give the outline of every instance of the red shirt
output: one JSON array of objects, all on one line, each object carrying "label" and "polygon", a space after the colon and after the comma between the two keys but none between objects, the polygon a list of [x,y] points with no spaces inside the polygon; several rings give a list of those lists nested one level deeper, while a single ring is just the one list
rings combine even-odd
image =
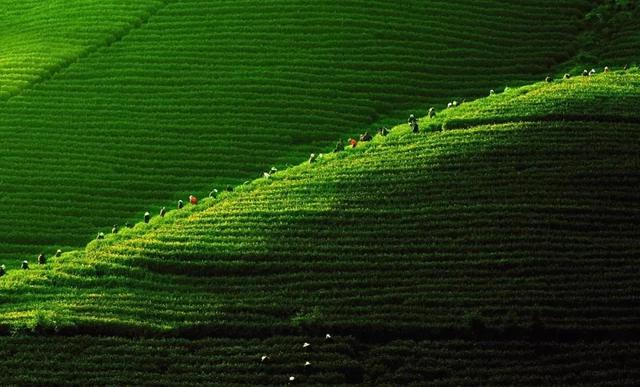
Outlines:
[{"label": "red shirt", "polygon": [[353,147],[351,148],[355,148],[357,145],[357,141],[354,139],[350,139],[350,141],[349,141],[351,146]]},{"label": "red shirt", "polygon": [[189,200],[192,205],[196,205],[198,203],[198,199],[195,196],[191,195],[189,196]]}]

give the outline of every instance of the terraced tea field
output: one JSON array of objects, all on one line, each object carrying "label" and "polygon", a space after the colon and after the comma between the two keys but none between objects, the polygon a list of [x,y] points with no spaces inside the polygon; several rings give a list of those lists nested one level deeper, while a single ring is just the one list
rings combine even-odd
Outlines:
[{"label": "terraced tea field", "polygon": [[45,2],[37,0],[3,0],[0,4],[0,100],[4,100],[19,93],[34,83],[45,81],[72,63],[117,40],[142,23],[165,2],[158,0],[138,0],[134,2],[123,0],[49,0]]},{"label": "terraced tea field", "polygon": [[0,161],[0,260],[15,269],[23,258],[83,245],[100,231],[109,231],[113,224],[138,221],[146,210],[156,214],[163,205],[173,209],[177,200],[193,193],[205,197],[213,187],[220,188],[252,179],[271,167],[300,163],[310,152],[331,147],[336,140],[372,127],[377,122],[396,122],[407,110],[452,98],[462,99],[485,94],[489,89],[542,79],[554,66],[572,57],[580,47],[576,39],[592,3],[585,0],[505,1],[463,0],[454,7],[443,1],[313,1],[184,1],[104,2],[6,2],[0,43],[2,90],[0,106],[0,141],[4,146]]},{"label": "terraced tea field", "polygon": [[[621,66],[638,61],[637,1],[604,0],[517,1],[485,0],[440,1],[274,0],[17,1],[0,1],[0,265],[0,311],[0,385],[380,385],[637,385],[640,378],[640,190],[640,69]],[[331,153],[335,140],[387,125],[391,132]],[[417,113],[421,130],[414,134],[405,121],[410,111]],[[201,201],[176,210],[176,201],[195,193]],[[595,75],[579,76],[583,68],[597,67]],[[146,210],[152,213],[149,223],[138,222]],[[36,262],[38,252],[46,253],[46,262]],[[203,200],[214,187],[222,193]],[[311,152],[323,154],[305,163]],[[280,170],[263,176],[274,165]]]},{"label": "terraced tea field", "polygon": [[[538,84],[499,94],[420,120],[429,129],[415,135],[403,124],[386,137],[276,173],[271,179],[259,179],[219,198],[177,210],[114,235],[30,270],[10,270],[0,281],[0,311],[3,332],[31,335],[0,338],[11,361],[2,372],[11,383],[83,378],[102,385],[164,380],[169,384],[283,385],[292,375],[297,383],[337,385],[355,383],[390,385],[431,382],[437,385],[483,384],[633,384],[637,380],[640,309],[637,301],[639,237],[640,127],[633,112],[637,103],[640,72],[634,70]],[[33,354],[49,352],[38,371],[33,371]],[[466,123],[456,130],[434,131],[436,127],[456,121]],[[509,123],[499,119],[518,113],[522,118]],[[95,338],[95,334],[120,337]]]},{"label": "terraced tea field", "polygon": [[[200,386],[217,385],[285,385],[293,375],[293,384],[343,386],[362,382],[368,385],[407,385],[411,383],[441,386],[466,385],[490,385],[607,384],[614,380],[629,385],[639,378],[640,345],[619,343],[577,344],[542,343],[534,346],[525,342],[457,341],[445,342],[400,340],[384,344],[363,345],[349,337],[337,337],[328,342],[322,340],[303,350],[302,345],[308,337],[279,337],[262,340],[250,339],[204,339],[200,340],[100,338],[88,336],[77,336],[72,338],[44,337],[35,340],[31,337],[0,338],[0,354],[5,360],[0,365],[0,374],[5,384],[47,384],[54,380],[83,385],[147,385],[151,384]],[[266,362],[261,361],[262,356],[270,356]]]},{"label": "terraced tea field", "polygon": [[638,64],[638,53],[640,49],[640,4],[637,0],[623,1],[606,0],[598,2],[598,6],[588,13],[586,19],[587,31],[582,38],[585,51],[580,59],[585,62],[599,61],[603,66],[607,63],[615,63],[621,65],[627,64],[631,65]]}]

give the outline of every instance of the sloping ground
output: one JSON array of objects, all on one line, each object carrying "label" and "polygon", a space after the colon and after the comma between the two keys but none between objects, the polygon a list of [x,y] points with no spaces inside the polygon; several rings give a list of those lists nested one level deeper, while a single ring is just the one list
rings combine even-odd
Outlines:
[{"label": "sloping ground", "polygon": [[480,125],[522,121],[586,121],[608,123],[637,123],[639,114],[632,106],[636,106],[640,101],[639,89],[640,85],[637,76],[637,70],[605,73],[599,68],[600,74],[594,77],[577,76],[567,80],[557,79],[547,84],[540,83],[515,89],[510,89],[502,93],[492,95],[488,98],[481,99],[450,109],[444,109],[431,119],[425,119],[420,122],[428,130],[457,129]]},{"label": "sloping ground", "polygon": [[[204,339],[200,340],[101,338],[89,336],[76,336],[71,338],[49,337],[14,337],[0,338],[0,380],[5,385],[36,385],[65,383],[71,385],[173,385],[177,386],[232,385],[285,385],[293,375],[293,385],[352,385],[358,383],[373,385],[427,385],[442,386],[481,385],[634,385],[640,378],[640,345],[636,343],[583,343],[577,344],[477,341],[394,341],[386,344],[364,345],[349,337],[333,337],[330,341],[305,337],[279,337],[262,340],[248,339]],[[303,350],[302,344],[311,340],[311,346]],[[270,356],[265,362],[261,361],[262,356]]]},{"label": "sloping ground", "polygon": [[132,29],[140,25],[165,2],[160,0],[138,0],[134,2],[123,0],[48,0],[44,2],[39,0],[3,0],[0,4],[0,100],[16,95],[31,84],[48,79],[55,73],[82,57],[119,39]]},{"label": "sloping ground", "polygon": [[585,58],[598,61],[603,65],[610,65],[638,64],[638,52],[640,52],[640,3],[636,0],[621,1],[611,0],[604,0],[587,14],[587,31],[582,38]]},{"label": "sloping ground", "polygon": [[[445,1],[298,1],[212,1],[190,0],[177,2],[168,1],[141,25],[104,48],[83,57],[42,83],[0,105],[0,141],[4,146],[0,161],[0,198],[3,202],[0,223],[0,258],[15,268],[26,254],[51,253],[60,247],[83,245],[100,230],[110,230],[113,224],[139,219],[146,210],[156,213],[163,205],[174,207],[176,200],[190,194],[205,195],[214,187],[240,183],[275,165],[297,164],[310,153],[385,117],[399,116],[395,112],[454,96],[460,99],[484,94],[488,89],[518,82],[542,79],[553,66],[570,58],[577,51],[581,20],[592,5],[586,0],[528,1],[463,0],[454,7]],[[4,38],[22,42],[20,35],[7,30]],[[114,7],[103,1],[107,17]],[[82,24],[95,19],[83,17]]]},{"label": "sloping ground", "polygon": [[[67,323],[163,328],[239,326],[261,332],[305,324],[358,329],[363,326],[425,329],[463,328],[473,316],[488,327],[527,326],[533,319],[553,328],[631,330],[640,318],[637,302],[638,207],[640,158],[637,123],[537,120],[417,135],[399,127],[387,138],[377,137],[371,144],[277,173],[274,178],[258,180],[220,198],[178,211],[90,244],[85,254],[71,254],[28,272],[12,271],[2,279],[3,297],[2,311],[5,323],[28,325],[36,318],[62,329]],[[550,101],[550,116],[558,118],[551,106],[566,104],[587,107],[594,96],[609,94],[624,111],[635,112],[639,77],[637,71],[541,85],[478,102],[479,117],[487,111],[532,110],[544,99]],[[474,105],[470,104],[446,113],[464,116]]]},{"label": "sloping ground", "polygon": [[[277,173],[272,179],[256,181],[222,197],[169,214],[89,245],[85,252],[70,253],[27,271],[13,270],[0,279],[0,315],[7,331],[70,335],[166,336],[160,339],[31,336],[1,339],[11,366],[2,373],[12,383],[69,380],[79,376],[100,383],[130,383],[166,378],[166,383],[215,384],[284,384],[291,375],[301,383],[338,385],[357,382],[394,385],[431,382],[444,385],[479,384],[636,384],[640,310],[637,299],[639,242],[640,124],[633,122],[640,76],[637,70],[530,86],[439,113],[441,122],[470,120],[474,105],[481,123],[520,111],[523,121],[412,135],[406,127],[395,128],[387,138],[376,137],[372,143]],[[612,98],[625,119],[596,120],[592,117],[614,117]],[[42,367],[33,371],[33,354],[44,353]],[[73,374],[65,365],[78,358]],[[265,365],[259,359],[265,354],[272,359]],[[53,351],[64,344],[69,350]]]}]

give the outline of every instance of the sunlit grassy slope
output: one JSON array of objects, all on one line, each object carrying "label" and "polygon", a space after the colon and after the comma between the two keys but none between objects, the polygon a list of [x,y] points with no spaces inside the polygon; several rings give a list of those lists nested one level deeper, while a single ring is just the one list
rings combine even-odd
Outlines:
[{"label": "sunlit grassy slope", "polygon": [[[113,224],[139,219],[147,209],[156,214],[161,206],[175,207],[175,201],[191,192],[205,196],[212,188],[241,183],[276,165],[296,164],[314,150],[366,128],[382,118],[392,120],[403,110],[452,98],[462,99],[485,94],[489,89],[543,78],[555,65],[570,58],[578,49],[577,37],[592,3],[586,0],[524,1],[463,0],[453,4],[443,1],[254,1],[213,1],[189,0],[158,2],[41,2],[5,11],[0,44],[5,78],[16,79],[1,86],[21,94],[0,103],[0,204],[0,260],[15,268],[21,259],[85,243],[100,230],[110,230]],[[47,80],[25,89],[23,85],[43,77]],[[96,41],[104,43],[93,49],[85,48]]]},{"label": "sunlit grassy slope", "polygon": [[[360,326],[425,328],[462,327],[468,314],[479,314],[489,327],[528,323],[534,314],[549,326],[570,328],[628,329],[640,318],[634,295],[637,290],[638,217],[639,137],[636,107],[640,77],[635,71],[535,85],[475,102],[441,114],[442,120],[460,120],[475,113],[480,123],[496,112],[497,121],[514,113],[514,122],[411,135],[406,128],[395,128],[390,136],[342,153],[325,155],[319,163],[301,165],[254,182],[218,199],[177,211],[89,245],[85,253],[74,253],[27,272],[14,270],[0,281],[3,291],[2,311],[5,323],[22,325],[39,316],[58,323],[112,324],[171,329],[196,326],[247,325],[258,330],[285,329],[296,324],[327,325],[355,329]],[[612,100],[624,114],[616,116]]]},{"label": "sunlit grassy slope", "polygon": [[[290,375],[310,383],[339,384],[357,382],[403,384],[428,380],[446,385],[472,384],[629,383],[638,379],[636,358],[640,316],[638,267],[639,241],[640,127],[636,111],[640,73],[635,70],[538,84],[499,94],[440,113],[435,120],[421,119],[425,131],[414,135],[405,127],[394,128],[390,136],[280,172],[270,179],[261,179],[214,200],[180,210],[90,244],[85,251],[73,252],[26,271],[13,270],[0,279],[0,315],[6,331],[133,336],[161,335],[186,338],[227,337],[228,341],[134,340],[73,338],[75,344],[92,354],[73,373],[115,384],[124,374],[153,380],[161,375],[206,384],[202,377],[211,373],[223,384],[283,384]],[[23,357],[56,346],[54,338],[1,339],[9,348],[26,341],[10,354]],[[115,352],[127,349],[132,363],[119,364]],[[152,366],[141,366],[148,347],[155,347]],[[206,360],[207,367],[191,367],[190,358]],[[19,371],[8,372],[14,382],[24,380]],[[47,368],[30,379],[52,377]],[[55,355],[73,360],[74,354],[62,351]],[[435,130],[454,122],[459,129]],[[262,364],[260,356],[271,355],[272,363]],[[335,337],[328,342],[323,337],[328,331]],[[301,348],[304,341],[312,343],[310,350]],[[63,375],[65,366],[51,366]]]}]

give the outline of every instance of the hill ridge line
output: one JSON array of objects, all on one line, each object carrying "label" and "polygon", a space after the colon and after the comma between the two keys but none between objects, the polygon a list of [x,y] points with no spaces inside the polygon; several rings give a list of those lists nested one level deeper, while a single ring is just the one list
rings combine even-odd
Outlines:
[{"label": "hill ridge line", "polygon": [[[506,125],[520,123],[542,123],[565,122],[590,123],[615,123],[632,124],[637,123],[636,117],[624,117],[613,115],[601,114],[587,115],[556,113],[550,113],[525,117],[519,119],[508,116],[503,121],[496,117],[486,118],[458,118],[454,116],[441,122],[429,123],[427,115],[420,116],[418,121],[425,122],[419,134],[427,136],[435,133],[456,130],[470,130],[476,127],[498,125]],[[86,250],[96,240],[90,240],[84,245],[63,254],[95,254],[114,245],[125,243],[130,240],[152,233],[165,226],[174,224],[180,220],[201,213],[211,207],[233,199],[237,195],[247,191],[237,191],[238,188],[265,181],[263,177],[259,177],[234,186],[232,192],[219,192],[224,196],[219,196],[211,201],[211,197],[203,198],[201,202],[190,211],[172,209],[168,213],[180,212],[181,215],[162,219],[161,223],[151,224],[137,232],[115,240],[99,240],[100,245],[90,251]],[[383,143],[396,137],[411,135],[406,128],[406,124],[400,124],[390,128],[390,135],[382,138]],[[365,142],[358,145],[357,152],[352,152],[349,156],[356,157],[369,148],[369,144]],[[302,161],[277,172],[279,174],[306,165],[306,161]],[[486,100],[490,97],[480,97],[466,103],[468,104]],[[132,224],[130,230],[140,226],[144,226],[144,220]],[[319,151],[315,154],[331,154],[331,148],[325,152]],[[515,89],[531,86],[535,84],[529,84]],[[397,133],[404,128],[407,132]],[[254,186],[250,189],[255,189],[260,187]],[[53,256],[51,260],[58,260]],[[375,134],[374,138],[381,137]],[[152,220],[158,217],[153,215]]]},{"label": "hill ridge line", "polygon": [[93,54],[110,47],[115,43],[121,40],[132,32],[146,25],[152,17],[172,3],[172,0],[161,0],[162,4],[155,8],[150,8],[149,12],[141,18],[131,23],[123,29],[115,31],[102,42],[98,42],[94,45],[90,45],[76,56],[62,61],[44,74],[20,89],[2,100],[6,103],[16,97],[20,96],[37,85],[45,83],[64,71],[77,62],[92,55]]}]

